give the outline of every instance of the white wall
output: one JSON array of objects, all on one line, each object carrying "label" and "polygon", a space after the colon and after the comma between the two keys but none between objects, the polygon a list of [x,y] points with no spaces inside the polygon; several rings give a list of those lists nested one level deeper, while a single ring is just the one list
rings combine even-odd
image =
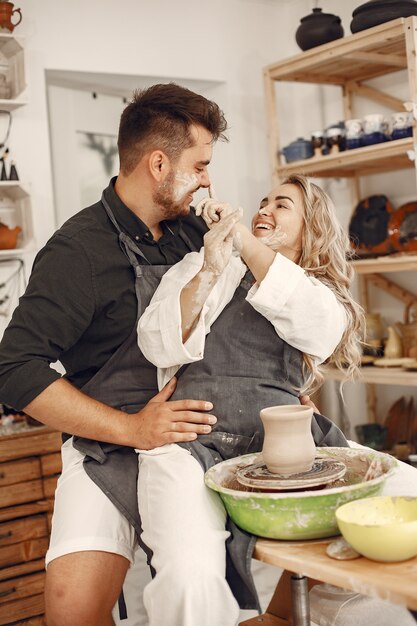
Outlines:
[{"label": "white wall", "polygon": [[[68,72],[147,77],[161,77],[214,85],[206,94],[220,103],[230,123],[230,144],[217,147],[219,168],[213,163],[214,182],[219,194],[246,208],[247,220],[270,184],[270,166],[268,159],[262,77],[262,68],[266,65],[299,53],[294,37],[300,18],[310,13],[314,4],[309,0],[212,0],[208,3],[201,0],[152,0],[126,0],[118,5],[108,0],[60,2],[49,0],[35,3],[30,0],[23,0],[17,4],[22,9],[23,21],[14,33],[25,37],[29,104],[15,112],[11,143],[21,179],[31,181],[35,231],[38,246],[43,245],[54,229],[55,219],[45,71]],[[279,104],[284,117],[283,144],[343,117],[334,91],[313,86],[300,87],[290,84],[280,88]],[[364,196],[372,192],[387,193],[395,205],[415,197],[414,179],[408,172],[373,178],[363,189]],[[346,226],[353,208],[344,181],[331,181],[327,189],[336,201],[341,220]],[[347,36],[353,8],[361,4],[360,0],[323,0],[320,4],[324,11],[340,15]],[[348,414],[356,422],[366,421],[362,391],[347,388],[346,393]],[[392,395],[390,390],[379,388],[381,415],[385,414]],[[388,301],[378,294],[378,310],[382,310]],[[397,388],[393,394],[410,393],[408,388]],[[397,310],[388,302],[393,319]],[[75,182],[67,180],[68,188]]]}]

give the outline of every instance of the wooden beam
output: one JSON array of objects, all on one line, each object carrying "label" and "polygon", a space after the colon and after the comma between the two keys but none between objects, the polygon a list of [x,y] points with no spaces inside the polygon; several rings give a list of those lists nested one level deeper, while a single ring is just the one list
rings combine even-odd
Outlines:
[{"label": "wooden beam", "polygon": [[395,111],[401,111],[406,110],[403,101],[383,92],[378,89],[363,84],[359,82],[349,81],[347,85],[348,90],[358,95],[362,96],[379,103],[387,106]]},{"label": "wooden beam", "polygon": [[386,65],[400,68],[405,69],[407,66],[407,60],[405,56],[389,54],[384,54],[368,52],[358,51],[356,52],[352,52],[345,55],[345,59],[346,58],[357,61],[363,61],[367,63],[371,63],[382,64]]},{"label": "wooden beam", "polygon": [[409,305],[416,301],[417,304],[417,295],[400,286],[393,281],[379,274],[369,274],[367,277],[367,282],[372,284],[381,289],[385,291],[394,297]]}]

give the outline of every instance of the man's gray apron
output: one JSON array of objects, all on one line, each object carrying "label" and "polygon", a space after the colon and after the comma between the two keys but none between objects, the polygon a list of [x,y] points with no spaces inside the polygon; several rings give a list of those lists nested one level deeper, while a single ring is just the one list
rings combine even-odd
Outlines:
[{"label": "man's gray apron", "polygon": [[[200,436],[196,442],[183,444],[197,459],[205,470],[221,460],[262,449],[263,432],[259,416],[260,408],[277,404],[298,404],[296,389],[302,387],[302,354],[280,339],[270,323],[244,300],[253,279],[248,272],[232,300],[213,325],[206,339],[204,360],[182,367],[178,374],[179,379],[173,399],[188,398],[214,401],[214,414],[219,418],[211,434]],[[106,363],[83,388],[83,392],[108,405],[135,414],[158,392],[156,368],[145,359],[137,344],[136,323],[130,335]],[[147,554],[152,573],[151,554],[140,538],[142,531],[137,499],[138,460],[133,448],[75,437],[73,446],[85,455],[84,466],[87,473],[136,529],[139,543]],[[251,558],[256,538],[238,528],[229,520],[228,525],[231,535],[227,542],[227,580],[242,609],[260,608],[250,569]],[[102,202],[109,217],[119,234],[119,243],[129,259],[135,274],[135,289],[138,303],[137,314],[138,319],[150,301],[162,277],[170,266],[155,266],[150,264],[131,238],[122,232],[104,196]],[[326,417],[315,414],[312,427],[316,445],[348,445],[344,436]],[[181,229],[179,234],[191,250],[196,249]],[[141,257],[148,265],[140,265],[136,256]]]}]

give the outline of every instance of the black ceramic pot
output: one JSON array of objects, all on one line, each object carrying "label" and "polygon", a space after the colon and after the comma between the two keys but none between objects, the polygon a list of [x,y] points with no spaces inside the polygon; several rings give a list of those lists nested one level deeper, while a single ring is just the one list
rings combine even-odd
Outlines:
[{"label": "black ceramic pot", "polygon": [[337,16],[332,14],[322,13],[322,8],[314,8],[312,13],[302,18],[299,26],[296,32],[295,38],[297,43],[302,50],[306,50],[329,42],[343,37],[344,31],[341,25],[341,19]]},{"label": "black ceramic pot", "polygon": [[355,33],[372,27],[395,19],[401,17],[407,17],[417,15],[417,2],[414,0],[371,0],[356,8],[352,14],[353,19],[350,25],[351,32]]}]

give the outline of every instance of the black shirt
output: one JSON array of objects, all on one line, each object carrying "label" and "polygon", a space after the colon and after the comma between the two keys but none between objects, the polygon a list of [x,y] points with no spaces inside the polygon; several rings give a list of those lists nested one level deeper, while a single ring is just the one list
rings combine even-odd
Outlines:
[{"label": "black shirt", "polygon": [[[133,269],[118,242],[118,233],[108,217],[102,204],[98,202],[74,215],[55,233],[36,257],[27,289],[14,313],[0,345],[0,401],[20,411],[50,384],[61,376],[49,364],[60,360],[66,371],[66,378],[79,388],[91,379],[128,336],[136,322],[137,312]],[[203,236],[207,229],[203,220],[191,210],[188,216],[178,221],[162,222],[163,236],[156,242],[145,224],[122,202],[115,192],[113,178],[104,194],[121,229],[133,239],[152,265],[171,265],[182,259],[190,250],[179,234],[180,222],[185,233],[198,250],[203,244]],[[138,256],[139,263],[146,262]]]}]

